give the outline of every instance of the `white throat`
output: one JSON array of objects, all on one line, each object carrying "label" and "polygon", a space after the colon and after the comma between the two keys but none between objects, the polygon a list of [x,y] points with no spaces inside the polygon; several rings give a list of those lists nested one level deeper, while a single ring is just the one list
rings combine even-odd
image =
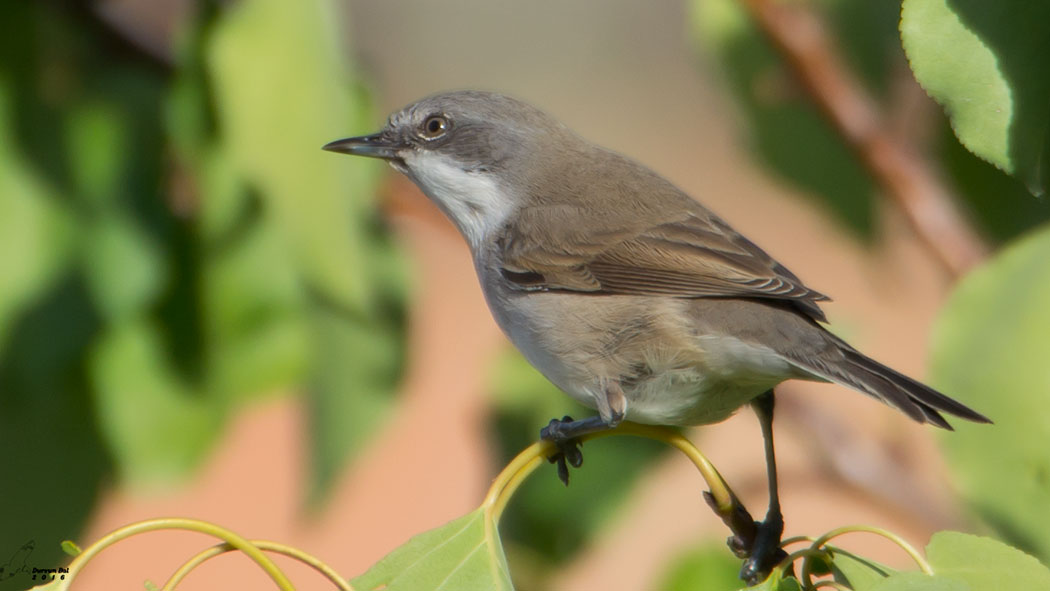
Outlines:
[{"label": "white throat", "polygon": [[406,152],[401,155],[407,166],[407,173],[431,200],[435,202],[456,225],[467,241],[474,253],[478,252],[485,241],[506,219],[513,207],[513,197],[506,194],[487,174],[480,172],[473,173],[465,171],[449,157],[438,153],[423,151]]}]

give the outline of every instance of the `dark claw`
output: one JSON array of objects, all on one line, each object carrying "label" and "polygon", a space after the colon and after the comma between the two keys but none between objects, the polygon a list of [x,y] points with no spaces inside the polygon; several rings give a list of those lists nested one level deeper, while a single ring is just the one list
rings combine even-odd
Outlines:
[{"label": "dark claw", "polygon": [[568,487],[569,481],[569,467],[578,468],[582,465],[583,458],[579,440],[575,438],[567,437],[564,431],[564,426],[574,421],[570,416],[565,416],[561,419],[552,419],[548,425],[541,430],[541,439],[552,442],[559,450],[547,458],[549,462],[556,465],[558,478]]}]

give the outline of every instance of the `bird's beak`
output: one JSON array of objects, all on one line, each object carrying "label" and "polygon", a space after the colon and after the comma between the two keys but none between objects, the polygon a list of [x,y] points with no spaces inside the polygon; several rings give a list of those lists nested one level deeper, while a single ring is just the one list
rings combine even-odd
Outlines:
[{"label": "bird's beak", "polygon": [[398,153],[402,146],[389,135],[381,133],[371,135],[342,139],[331,142],[323,146],[323,150],[341,153],[398,161],[400,157]]}]

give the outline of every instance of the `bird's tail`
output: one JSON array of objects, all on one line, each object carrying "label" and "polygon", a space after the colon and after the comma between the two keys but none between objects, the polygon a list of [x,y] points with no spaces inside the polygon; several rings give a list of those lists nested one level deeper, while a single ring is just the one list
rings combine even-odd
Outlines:
[{"label": "bird's tail", "polygon": [[959,402],[864,355],[847,344],[835,338],[844,358],[832,367],[806,368],[826,379],[847,386],[872,396],[901,411],[920,423],[929,423],[952,431],[951,425],[946,421],[941,412],[979,423],[991,423],[990,419]]}]

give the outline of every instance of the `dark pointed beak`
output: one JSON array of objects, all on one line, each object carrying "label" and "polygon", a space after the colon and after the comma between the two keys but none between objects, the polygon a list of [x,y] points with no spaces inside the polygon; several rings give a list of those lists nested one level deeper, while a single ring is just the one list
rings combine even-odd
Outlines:
[{"label": "dark pointed beak", "polygon": [[342,139],[331,142],[323,146],[323,150],[341,153],[391,160],[399,160],[398,151],[403,147],[388,135],[381,133],[371,135]]}]

